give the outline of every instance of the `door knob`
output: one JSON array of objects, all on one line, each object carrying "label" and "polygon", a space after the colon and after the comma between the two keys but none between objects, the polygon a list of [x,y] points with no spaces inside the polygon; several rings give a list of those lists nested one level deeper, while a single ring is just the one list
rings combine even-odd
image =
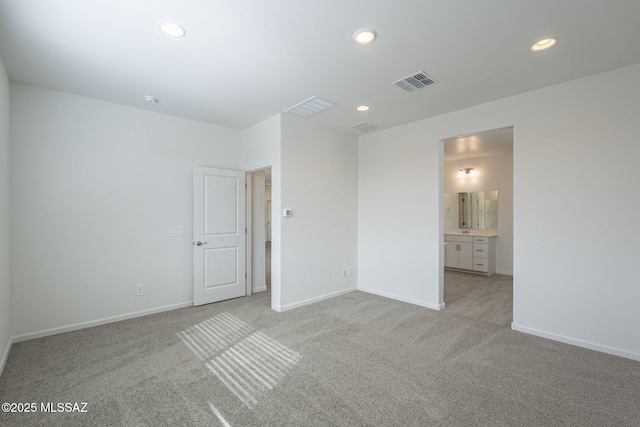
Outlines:
[{"label": "door knob", "polygon": [[207,242],[205,242],[197,241],[195,244],[198,246],[205,245],[209,243]]}]

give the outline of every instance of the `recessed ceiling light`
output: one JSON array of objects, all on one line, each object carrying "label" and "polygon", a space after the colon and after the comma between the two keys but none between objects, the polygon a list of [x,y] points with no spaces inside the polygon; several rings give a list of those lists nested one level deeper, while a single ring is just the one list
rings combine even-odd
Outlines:
[{"label": "recessed ceiling light", "polygon": [[530,50],[534,52],[537,52],[546,50],[554,46],[557,42],[557,40],[552,38],[546,38],[548,39],[543,39],[535,43],[535,44],[531,46]]},{"label": "recessed ceiling light", "polygon": [[361,105],[357,107],[357,111],[364,112],[369,110],[370,108],[369,106],[365,105]]},{"label": "recessed ceiling light", "polygon": [[148,96],[144,96],[144,100],[148,103],[154,104],[158,103],[158,99],[152,96],[146,95]]},{"label": "recessed ceiling light", "polygon": [[358,30],[354,33],[353,37],[356,43],[364,45],[370,43],[374,41],[377,35],[376,31],[372,29],[366,28]]},{"label": "recessed ceiling light", "polygon": [[186,33],[185,29],[179,25],[171,22],[162,22],[160,25],[160,29],[166,34],[172,37],[178,38],[185,37]]}]

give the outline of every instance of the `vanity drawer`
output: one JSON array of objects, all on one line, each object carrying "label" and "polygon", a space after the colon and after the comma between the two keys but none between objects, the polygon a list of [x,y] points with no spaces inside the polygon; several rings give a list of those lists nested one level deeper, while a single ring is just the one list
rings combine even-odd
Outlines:
[{"label": "vanity drawer", "polygon": [[483,236],[474,236],[473,239],[474,239],[473,242],[476,243],[488,243],[489,241],[489,237]]},{"label": "vanity drawer", "polygon": [[483,258],[487,258],[488,256],[489,245],[487,244],[478,243],[474,243],[473,248],[473,254],[474,258],[476,257]]},{"label": "vanity drawer", "polygon": [[451,235],[446,235],[446,241],[449,242],[455,242],[472,243],[473,241],[473,236],[469,236]]},{"label": "vanity drawer", "polygon": [[485,258],[478,258],[474,257],[473,262],[473,268],[471,268],[475,271],[488,272],[488,260]]}]

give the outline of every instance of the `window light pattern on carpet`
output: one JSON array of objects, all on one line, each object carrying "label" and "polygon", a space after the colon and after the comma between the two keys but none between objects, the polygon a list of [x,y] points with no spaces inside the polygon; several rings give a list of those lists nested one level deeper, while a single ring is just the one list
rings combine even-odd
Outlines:
[{"label": "window light pattern on carpet", "polygon": [[261,332],[256,331],[250,326],[228,313],[223,313],[177,333],[183,342],[200,360],[205,361],[208,369],[246,406],[251,409],[257,404],[259,395],[274,388],[290,369],[301,360],[302,356]]}]

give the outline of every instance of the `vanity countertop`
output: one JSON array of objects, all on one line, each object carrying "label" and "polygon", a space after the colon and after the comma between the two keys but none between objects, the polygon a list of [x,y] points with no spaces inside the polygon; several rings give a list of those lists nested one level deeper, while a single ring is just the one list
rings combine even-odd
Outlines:
[{"label": "vanity countertop", "polygon": [[454,229],[444,228],[444,235],[451,235],[474,236],[480,236],[493,237],[498,235],[497,228],[481,229],[470,229],[468,233],[463,233],[463,229]]}]

